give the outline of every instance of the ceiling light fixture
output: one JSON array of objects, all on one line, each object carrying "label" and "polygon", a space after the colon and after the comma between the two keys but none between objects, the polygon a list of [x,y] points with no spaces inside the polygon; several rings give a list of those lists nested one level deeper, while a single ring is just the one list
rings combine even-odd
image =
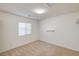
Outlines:
[{"label": "ceiling light fixture", "polygon": [[39,9],[35,9],[34,12],[38,14],[42,14],[46,12],[46,10],[41,8],[37,8]]}]

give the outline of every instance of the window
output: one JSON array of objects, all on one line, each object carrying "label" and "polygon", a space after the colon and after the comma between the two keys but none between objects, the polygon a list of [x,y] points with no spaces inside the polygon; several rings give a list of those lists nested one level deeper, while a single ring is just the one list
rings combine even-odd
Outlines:
[{"label": "window", "polygon": [[18,35],[21,36],[27,35],[31,34],[31,28],[32,30],[31,25],[30,23],[24,23],[20,22],[18,25],[19,29],[18,27]]}]

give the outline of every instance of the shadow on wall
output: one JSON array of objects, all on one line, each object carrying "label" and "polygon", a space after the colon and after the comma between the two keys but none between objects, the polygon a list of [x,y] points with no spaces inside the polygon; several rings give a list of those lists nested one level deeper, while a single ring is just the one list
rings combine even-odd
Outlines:
[{"label": "shadow on wall", "polygon": [[4,46],[3,34],[3,21],[0,20],[0,49],[1,51]]},{"label": "shadow on wall", "polygon": [[76,24],[79,24],[79,18],[76,22]]}]

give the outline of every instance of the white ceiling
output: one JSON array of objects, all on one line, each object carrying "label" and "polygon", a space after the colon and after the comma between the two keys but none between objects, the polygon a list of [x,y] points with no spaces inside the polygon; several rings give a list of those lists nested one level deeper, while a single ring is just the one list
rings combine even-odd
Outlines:
[{"label": "white ceiling", "polygon": [[[13,3],[9,3],[1,4],[0,2],[0,11],[2,11],[10,13],[21,16],[26,17],[33,19],[39,20],[48,18],[52,16],[52,17],[56,16],[67,13],[74,12],[78,12],[79,10],[79,4],[77,3],[72,4],[74,3],[70,4],[72,3],[67,4],[69,3],[15,3],[17,4]],[[41,8],[46,9],[46,13],[40,15],[33,12],[33,10],[36,8]]]}]

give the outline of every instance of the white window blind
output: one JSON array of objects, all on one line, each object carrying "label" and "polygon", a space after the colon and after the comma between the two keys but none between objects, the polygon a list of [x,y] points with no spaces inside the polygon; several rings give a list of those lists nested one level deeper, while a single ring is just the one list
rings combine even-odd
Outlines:
[{"label": "white window blind", "polygon": [[32,30],[31,32],[32,27],[30,23],[24,23],[20,22],[18,25],[18,35],[21,36],[27,35],[31,34]]}]

